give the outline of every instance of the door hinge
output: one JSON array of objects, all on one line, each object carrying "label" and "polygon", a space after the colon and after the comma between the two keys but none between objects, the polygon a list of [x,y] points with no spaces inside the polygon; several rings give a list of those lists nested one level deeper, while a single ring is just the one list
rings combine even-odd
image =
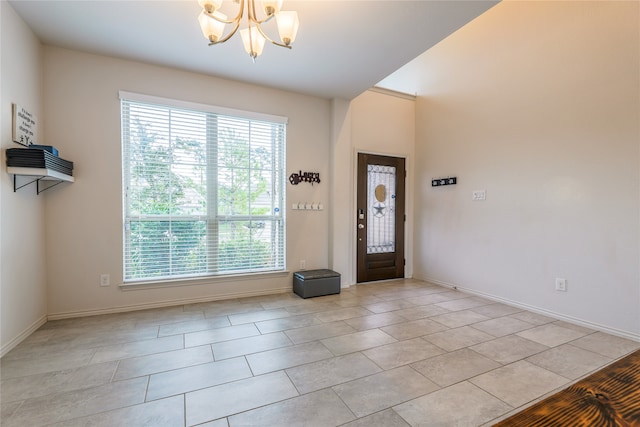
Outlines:
[{"label": "door hinge", "polygon": [[403,265],[407,266],[406,265],[406,259],[403,259]]},{"label": "door hinge", "polygon": [[403,219],[405,223],[406,221],[406,214],[404,214],[404,219]]}]

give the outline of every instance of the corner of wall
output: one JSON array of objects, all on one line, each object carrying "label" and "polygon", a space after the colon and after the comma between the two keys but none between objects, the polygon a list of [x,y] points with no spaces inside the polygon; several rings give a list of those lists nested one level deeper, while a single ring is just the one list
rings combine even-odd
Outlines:
[{"label": "corner of wall", "polygon": [[331,268],[341,274],[341,286],[348,287],[354,283],[353,250],[352,243],[349,238],[349,221],[353,196],[350,190],[350,186],[344,184],[351,182],[352,167],[350,163],[352,142],[351,102],[343,99],[333,99],[331,105],[332,112],[331,127],[331,163],[330,167],[332,179],[330,194],[330,206],[331,212],[329,226],[329,264]]},{"label": "corner of wall", "polygon": [[[13,179],[3,168],[0,178],[0,262],[2,267],[0,271],[0,329],[0,355],[4,355],[45,322],[47,313],[46,288],[46,262],[44,254],[44,196],[37,196],[33,184],[14,192]],[[1,79],[0,84],[1,116],[0,127],[1,147],[3,151],[8,148],[20,148],[12,140],[11,105],[17,103],[32,111],[38,119],[38,142],[43,142],[42,127],[42,48],[39,41],[7,1],[1,1],[0,6]]]}]

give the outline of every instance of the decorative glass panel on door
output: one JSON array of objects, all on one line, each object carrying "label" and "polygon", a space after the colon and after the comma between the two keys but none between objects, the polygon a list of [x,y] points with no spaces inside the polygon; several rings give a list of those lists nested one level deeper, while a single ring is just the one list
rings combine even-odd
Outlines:
[{"label": "decorative glass panel on door", "polygon": [[368,217],[367,240],[367,254],[384,253],[390,253],[395,252],[396,230],[395,218],[396,186],[396,167],[392,166],[377,165],[369,164],[367,168],[367,205]]}]

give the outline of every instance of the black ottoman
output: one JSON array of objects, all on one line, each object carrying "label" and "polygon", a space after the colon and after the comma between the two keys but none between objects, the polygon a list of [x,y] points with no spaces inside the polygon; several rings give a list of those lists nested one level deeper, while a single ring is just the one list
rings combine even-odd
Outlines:
[{"label": "black ottoman", "polygon": [[295,272],[293,279],[293,291],[302,298],[306,298],[340,293],[340,274],[334,271],[327,269],[319,269],[317,270],[310,270]]}]

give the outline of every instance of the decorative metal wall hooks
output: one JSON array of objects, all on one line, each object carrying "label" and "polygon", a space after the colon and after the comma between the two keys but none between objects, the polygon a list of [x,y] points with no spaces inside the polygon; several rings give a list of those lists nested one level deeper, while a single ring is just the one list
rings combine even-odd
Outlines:
[{"label": "decorative metal wall hooks", "polygon": [[320,173],[312,172],[306,172],[298,171],[300,172],[291,174],[289,178],[289,182],[293,185],[297,185],[301,182],[307,182],[312,184],[321,182],[320,177]]},{"label": "decorative metal wall hooks", "polygon": [[455,185],[457,182],[457,177],[447,177],[445,178],[438,178],[432,179],[431,183],[432,187],[450,185]]}]

